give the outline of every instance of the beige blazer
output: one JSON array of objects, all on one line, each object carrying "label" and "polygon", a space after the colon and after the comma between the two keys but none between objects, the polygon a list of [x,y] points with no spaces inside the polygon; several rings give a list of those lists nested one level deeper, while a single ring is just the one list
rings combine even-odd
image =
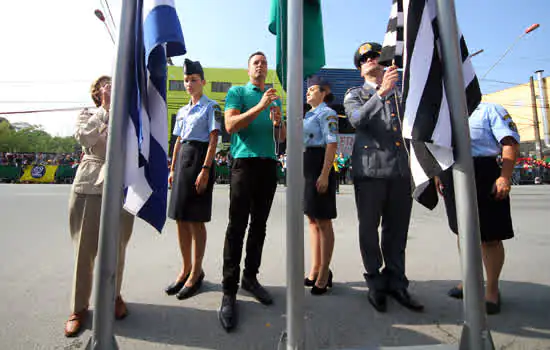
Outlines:
[{"label": "beige blazer", "polygon": [[107,144],[109,114],[102,106],[93,114],[86,109],[82,111],[78,117],[75,133],[76,140],[81,144],[84,155],[77,171],[73,184],[73,189],[74,193],[101,195],[103,187],[103,178]]}]

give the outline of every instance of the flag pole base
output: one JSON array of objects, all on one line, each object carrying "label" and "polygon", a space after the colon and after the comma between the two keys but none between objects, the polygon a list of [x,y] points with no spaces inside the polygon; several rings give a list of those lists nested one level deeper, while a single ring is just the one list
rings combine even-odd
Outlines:
[{"label": "flag pole base", "polygon": [[[464,324],[462,331],[460,342],[459,350],[469,350],[470,348],[469,344],[470,330],[469,326],[466,324]],[[483,350],[495,350],[494,343],[491,334],[489,330],[482,331],[483,346]]]},{"label": "flag pole base", "polygon": [[344,350],[459,350],[458,345],[454,344],[440,344],[436,345],[431,345],[409,346],[386,347],[375,347],[359,348],[355,348],[341,349]]},{"label": "flag pole base", "polygon": [[93,337],[91,335],[90,337],[87,344],[85,349],[88,350],[119,350],[116,340],[113,335],[113,337],[112,337],[109,345],[105,347],[99,347],[98,344],[93,341]]}]

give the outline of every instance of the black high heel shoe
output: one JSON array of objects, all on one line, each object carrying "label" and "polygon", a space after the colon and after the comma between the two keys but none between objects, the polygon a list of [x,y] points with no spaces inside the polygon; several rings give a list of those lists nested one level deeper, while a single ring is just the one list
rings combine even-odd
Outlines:
[{"label": "black high heel shoe", "polygon": [[186,282],[190,275],[190,273],[188,273],[184,278],[182,281],[175,281],[165,288],[165,293],[168,295],[174,295],[178,293],[184,286]]},{"label": "black high heel shoe", "polygon": [[304,286],[309,287],[313,287],[315,285],[316,279],[316,278],[312,280],[310,280],[307,276],[304,280]]},{"label": "black high heel shoe", "polygon": [[329,268],[329,277],[326,285],[324,286],[326,287],[318,287],[314,284],[311,290],[311,294],[314,295],[321,295],[325,294],[328,290],[328,288],[332,288],[333,284],[332,282],[333,278],[333,274],[331,270]]}]

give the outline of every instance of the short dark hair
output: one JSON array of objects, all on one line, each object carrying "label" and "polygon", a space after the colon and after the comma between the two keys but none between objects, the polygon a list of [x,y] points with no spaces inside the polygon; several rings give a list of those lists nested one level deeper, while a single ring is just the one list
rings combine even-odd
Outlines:
[{"label": "short dark hair", "polygon": [[267,58],[265,54],[264,53],[260,51],[257,51],[253,53],[249,56],[248,61],[248,65],[250,62],[251,58],[257,55],[260,55],[264,57],[265,58]]}]

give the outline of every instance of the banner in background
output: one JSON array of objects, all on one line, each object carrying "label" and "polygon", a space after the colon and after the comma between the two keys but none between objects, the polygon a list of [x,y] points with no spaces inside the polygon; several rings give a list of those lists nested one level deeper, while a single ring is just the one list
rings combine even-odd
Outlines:
[{"label": "banner in background", "polygon": [[346,156],[351,156],[353,149],[355,134],[339,134],[338,137],[338,143],[337,154],[343,153],[345,157]]},{"label": "banner in background", "polygon": [[58,167],[57,165],[31,165],[25,167],[23,175],[20,179],[20,182],[49,183],[53,183],[55,180],[55,174]]}]

